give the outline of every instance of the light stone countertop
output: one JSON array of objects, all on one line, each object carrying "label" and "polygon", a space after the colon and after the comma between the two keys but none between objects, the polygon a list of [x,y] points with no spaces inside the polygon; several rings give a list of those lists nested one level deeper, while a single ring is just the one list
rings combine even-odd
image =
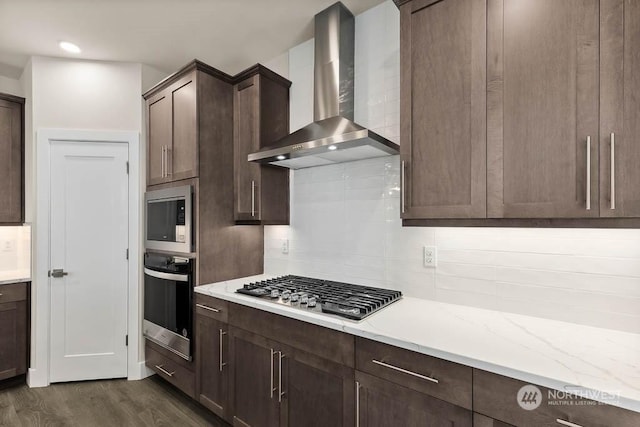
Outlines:
[{"label": "light stone countertop", "polygon": [[30,275],[30,271],[10,271],[6,272],[0,272],[0,285],[7,284],[27,282],[31,281]]},{"label": "light stone countertop", "polygon": [[[359,322],[328,315],[313,313],[234,292],[245,283],[276,277],[271,275],[260,275],[195,287],[196,292],[377,341],[558,390],[567,391],[580,387],[580,395],[605,403],[640,412],[640,335],[636,334],[540,318],[406,297]],[[611,400],[611,393],[620,397]]]}]

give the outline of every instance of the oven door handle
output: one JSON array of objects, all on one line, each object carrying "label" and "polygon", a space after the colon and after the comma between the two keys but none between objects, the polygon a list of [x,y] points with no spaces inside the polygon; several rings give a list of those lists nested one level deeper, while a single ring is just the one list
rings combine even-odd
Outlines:
[{"label": "oven door handle", "polygon": [[171,280],[181,282],[189,282],[189,275],[183,274],[179,274],[160,272],[146,268],[144,268],[144,273],[149,276],[165,280]]}]

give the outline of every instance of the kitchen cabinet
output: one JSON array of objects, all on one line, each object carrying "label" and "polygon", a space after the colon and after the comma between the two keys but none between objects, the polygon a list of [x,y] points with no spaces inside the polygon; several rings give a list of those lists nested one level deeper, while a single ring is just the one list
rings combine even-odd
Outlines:
[{"label": "kitchen cabinet", "polygon": [[544,226],[637,227],[640,216],[640,172],[635,166],[640,160],[640,145],[635,137],[640,130],[639,80],[636,72],[640,59],[636,46],[640,41],[640,5],[629,0],[408,0],[397,0],[401,18],[401,107],[402,215],[404,225]]},{"label": "kitchen cabinet", "polygon": [[0,189],[0,224],[22,224],[24,220],[24,109],[25,99],[10,95],[0,94],[0,180],[1,184]]},{"label": "kitchen cabinet", "polygon": [[477,413],[473,413],[473,423],[474,427],[513,427],[512,425],[493,419]]},{"label": "kitchen cabinet", "polygon": [[488,0],[487,9],[487,86],[487,146],[488,168],[487,173],[487,216],[495,218],[578,218],[599,216],[598,158],[599,144],[598,114],[599,4],[598,0]]},{"label": "kitchen cabinet", "polygon": [[357,425],[362,427],[387,426],[434,426],[471,427],[473,424],[471,411],[415,391],[388,381],[377,378],[371,375],[356,371],[356,376],[358,421]]},{"label": "kitchen cabinet", "polygon": [[600,170],[600,216],[605,217],[640,217],[640,170],[637,166],[640,160],[640,52],[637,48],[640,44],[640,2],[629,0],[600,0],[600,138],[599,142]]},{"label": "kitchen cabinet", "polygon": [[292,83],[259,64],[235,76],[234,99],[234,158],[235,180],[234,188],[235,218],[238,223],[259,224],[289,224],[289,170],[285,168],[248,162],[247,158],[249,154],[272,144],[289,133],[289,88]]},{"label": "kitchen cabinet", "polygon": [[196,294],[195,319],[195,352],[197,400],[214,413],[223,418],[228,416],[228,361],[229,354],[228,349],[228,325],[224,323],[227,310],[227,304],[219,300]]},{"label": "kitchen cabinet", "polygon": [[27,369],[29,328],[28,289],[28,283],[0,285],[0,380],[3,380],[25,374]]},{"label": "kitchen cabinet", "polygon": [[232,342],[231,347],[234,370],[233,392],[234,410],[233,420],[235,425],[266,426],[351,426],[354,422],[354,406],[353,369],[247,331],[232,327],[231,332]]},{"label": "kitchen cabinet", "polygon": [[486,216],[486,21],[485,0],[415,0],[401,5],[401,114],[402,218],[481,218]]},{"label": "kitchen cabinet", "polygon": [[539,406],[531,410],[524,410],[520,405],[517,398],[520,389],[529,384],[521,381],[477,369],[473,370],[473,407],[475,412],[497,420],[493,425],[503,427],[502,422],[521,427],[556,427],[560,425],[573,426],[605,427],[614,425],[618,427],[630,427],[640,425],[640,413],[619,408],[572,396],[565,392],[555,392],[542,386],[532,389],[533,398],[539,398]]},{"label": "kitchen cabinet", "polygon": [[354,341],[352,336],[340,332],[235,304],[231,304],[229,309],[231,366],[232,378],[230,384],[234,425],[267,426],[352,426],[354,422]]},{"label": "kitchen cabinet", "polygon": [[152,370],[161,378],[170,383],[190,397],[195,399],[195,376],[193,364],[168,350],[148,340],[145,340],[145,365]]}]

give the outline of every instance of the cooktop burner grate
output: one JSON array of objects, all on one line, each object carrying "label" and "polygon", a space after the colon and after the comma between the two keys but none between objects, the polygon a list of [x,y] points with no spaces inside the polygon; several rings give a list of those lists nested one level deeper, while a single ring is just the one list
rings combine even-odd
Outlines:
[{"label": "cooktop burner grate", "polygon": [[355,320],[361,320],[373,313],[401,298],[403,293],[397,291],[305,277],[289,275],[247,284],[235,292],[274,301],[274,302],[310,311],[328,313]]}]

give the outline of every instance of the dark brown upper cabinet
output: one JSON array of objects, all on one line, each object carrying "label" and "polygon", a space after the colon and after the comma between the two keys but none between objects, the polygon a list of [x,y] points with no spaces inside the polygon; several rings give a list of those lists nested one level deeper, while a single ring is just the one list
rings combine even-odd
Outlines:
[{"label": "dark brown upper cabinet", "polygon": [[208,119],[200,114],[203,107],[203,91],[207,89],[199,76],[205,72],[223,81],[231,82],[231,77],[199,61],[193,61],[166,81],[159,84],[144,95],[146,102],[148,160],[147,181],[148,186],[192,178],[199,176],[199,139]]},{"label": "dark brown upper cabinet", "polygon": [[640,217],[640,128],[640,48],[640,3],[632,0],[600,0],[600,137],[599,141],[600,155],[600,216],[605,217]]},{"label": "dark brown upper cabinet", "polygon": [[405,225],[506,225],[638,227],[640,215],[640,141],[634,136],[640,133],[640,72],[640,55],[636,47],[640,41],[640,5],[630,0],[396,0],[401,12],[401,87],[402,215]]},{"label": "dark brown upper cabinet", "polygon": [[401,142],[401,160],[403,187],[401,206],[402,218],[481,218],[486,216],[486,64],[486,6],[484,0],[416,0],[401,6]]},{"label": "dark brown upper cabinet", "polygon": [[487,64],[488,70],[487,117],[488,189],[487,212],[491,218],[578,218],[599,216],[598,159],[599,134],[598,125],[599,25],[597,0],[488,0]]},{"label": "dark brown upper cabinet", "polygon": [[0,224],[23,224],[24,218],[24,98],[4,94],[0,94],[0,180],[1,184],[0,189]]},{"label": "dark brown upper cabinet", "polygon": [[291,82],[259,64],[235,76],[234,101],[234,121],[235,215],[236,222],[250,224],[289,224],[289,169],[247,162],[248,155],[272,144],[289,133],[289,89]]}]

